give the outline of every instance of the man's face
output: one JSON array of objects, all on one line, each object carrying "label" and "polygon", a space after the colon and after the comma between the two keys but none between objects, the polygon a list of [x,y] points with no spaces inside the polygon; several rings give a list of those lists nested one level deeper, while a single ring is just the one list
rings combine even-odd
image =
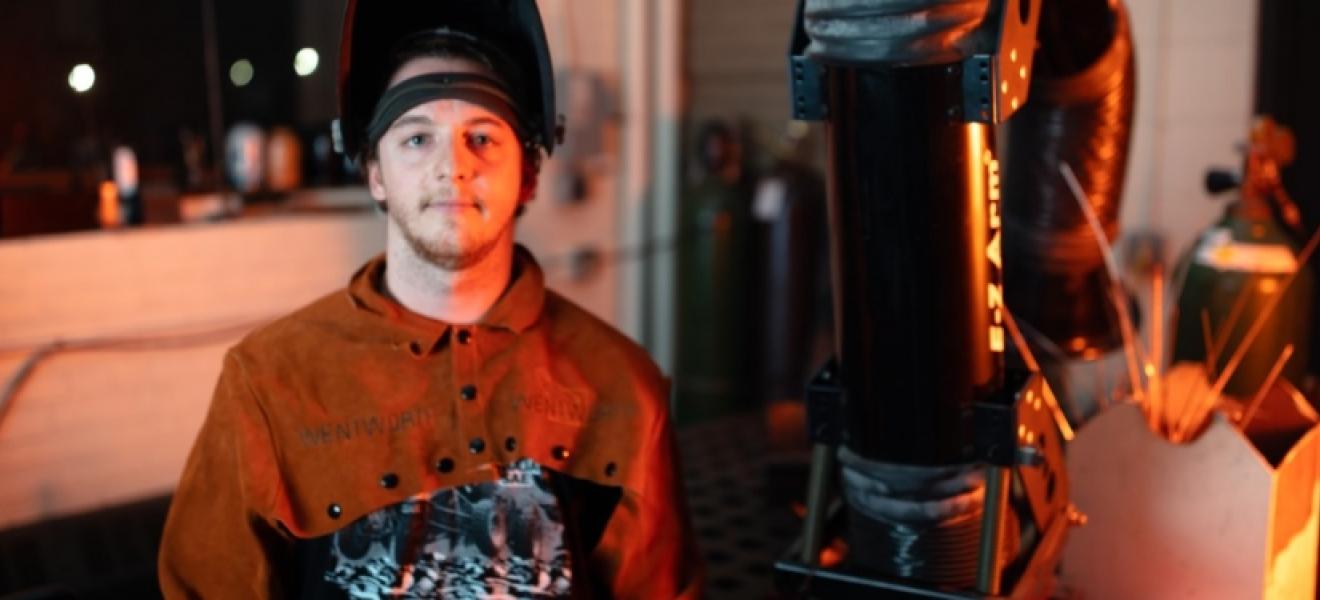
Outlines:
[{"label": "man's face", "polygon": [[[515,210],[524,199],[521,143],[510,125],[489,110],[463,100],[443,99],[422,103],[400,116],[380,139],[375,159],[367,163],[369,189],[374,198],[387,204],[389,218],[418,255],[439,266],[460,269],[478,261],[504,240],[511,243]],[[417,58],[404,64],[391,80],[390,85],[419,75],[441,72],[489,72],[480,64],[460,58]]]}]

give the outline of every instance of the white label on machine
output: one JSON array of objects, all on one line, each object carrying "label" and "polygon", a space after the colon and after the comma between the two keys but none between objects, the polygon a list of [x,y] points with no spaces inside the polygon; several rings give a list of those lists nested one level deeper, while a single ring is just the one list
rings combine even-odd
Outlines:
[{"label": "white label on machine", "polygon": [[1203,235],[1196,251],[1196,263],[1222,271],[1238,271],[1255,273],[1288,274],[1297,271],[1297,261],[1292,249],[1283,244],[1254,244],[1233,240],[1231,231],[1224,228],[1216,228]]}]

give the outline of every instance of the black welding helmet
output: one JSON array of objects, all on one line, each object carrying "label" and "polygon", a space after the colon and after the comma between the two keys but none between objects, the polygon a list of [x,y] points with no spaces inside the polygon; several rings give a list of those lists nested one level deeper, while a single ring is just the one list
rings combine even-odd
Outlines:
[{"label": "black welding helmet", "polygon": [[[415,3],[349,0],[344,17],[339,69],[339,120],[336,126],[336,147],[347,157],[359,161],[369,141],[368,128],[381,119],[381,104],[392,99],[384,97],[401,44],[424,37],[459,46],[486,59],[499,80],[483,82],[499,88],[493,92],[510,100],[512,124],[526,145],[542,148],[548,155],[560,140],[562,130],[556,113],[553,69],[540,14],[534,0],[420,0]],[[435,78],[436,85],[443,85],[461,77]]]}]

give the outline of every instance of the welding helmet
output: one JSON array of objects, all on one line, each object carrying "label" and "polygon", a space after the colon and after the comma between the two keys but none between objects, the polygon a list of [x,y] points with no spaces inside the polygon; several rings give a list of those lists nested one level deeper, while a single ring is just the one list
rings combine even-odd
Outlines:
[{"label": "welding helmet", "polygon": [[551,153],[562,137],[562,123],[555,110],[553,67],[540,15],[535,0],[427,0],[407,3],[349,0],[343,22],[338,79],[339,118],[334,127],[336,149],[358,162],[373,141],[367,131],[382,120],[382,114],[390,114],[381,106],[399,98],[384,98],[401,44],[424,37],[450,44],[481,57],[496,74],[498,79],[472,82],[462,76],[432,78],[435,86],[472,84],[477,93],[484,85],[491,93],[509,101],[511,123],[525,145]]}]

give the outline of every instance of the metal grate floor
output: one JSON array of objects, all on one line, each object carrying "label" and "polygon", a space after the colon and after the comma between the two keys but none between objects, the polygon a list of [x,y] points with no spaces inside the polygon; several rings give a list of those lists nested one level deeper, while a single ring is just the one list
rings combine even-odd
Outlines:
[{"label": "metal grate floor", "polygon": [[777,473],[768,454],[762,414],[756,413],[691,425],[678,429],[678,436],[685,484],[694,527],[707,570],[707,598],[711,600],[745,600],[774,598],[772,565],[786,550],[799,531],[799,522],[786,499],[780,489],[785,481],[776,481],[771,473]]}]

